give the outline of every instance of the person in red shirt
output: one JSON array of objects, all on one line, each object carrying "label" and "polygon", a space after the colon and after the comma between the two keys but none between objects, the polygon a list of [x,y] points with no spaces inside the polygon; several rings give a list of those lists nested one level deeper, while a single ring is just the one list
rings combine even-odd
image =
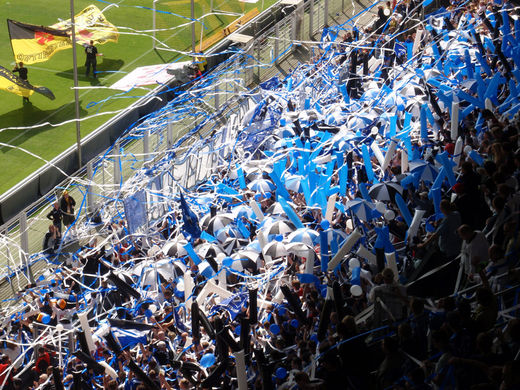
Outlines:
[{"label": "person in red shirt", "polygon": [[13,374],[16,369],[13,366],[11,369],[11,361],[7,355],[2,354],[0,357],[0,388],[4,389],[9,390],[13,389],[12,382]]}]

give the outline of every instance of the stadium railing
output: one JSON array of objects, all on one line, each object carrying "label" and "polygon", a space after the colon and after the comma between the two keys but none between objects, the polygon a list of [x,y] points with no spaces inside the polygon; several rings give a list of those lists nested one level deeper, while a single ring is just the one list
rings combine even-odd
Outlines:
[{"label": "stadium railing", "polygon": [[[163,187],[173,188],[174,182],[188,189],[209,177],[232,150],[232,142],[237,135],[238,123],[232,123],[237,114],[247,112],[254,103],[254,93],[239,94],[249,88],[271,77],[275,66],[295,48],[294,39],[310,40],[342,12],[352,17],[356,7],[368,7],[359,1],[333,0],[306,0],[295,6],[285,0],[277,3],[240,28],[236,33],[255,37],[243,48],[245,53],[229,55],[234,43],[231,36],[208,52],[208,67],[213,69],[187,92],[192,97],[205,90],[204,99],[186,115],[177,115],[175,107],[161,108],[165,105],[155,97],[167,92],[167,87],[158,87],[151,95],[131,106],[128,117],[116,117],[105,125],[109,130],[95,132],[83,140],[85,148],[92,142],[106,142],[106,151],[93,159],[91,148],[83,154],[91,159],[82,169],[63,181],[56,180],[67,176],[54,169],[53,173],[41,170],[30,177],[25,184],[8,193],[8,197],[19,197],[18,202],[28,199],[27,191],[45,195],[8,219],[3,215],[5,223],[0,228],[0,258],[6,259],[0,266],[0,308],[16,302],[15,294],[28,284],[48,276],[48,259],[41,254],[42,241],[50,221],[45,218],[58,193],[54,185],[45,187],[43,182],[50,176],[59,184],[58,188],[70,188],[72,196],[78,200],[78,223],[96,212],[112,214],[123,213],[121,198],[123,188],[142,188],[136,172],[169,153],[174,155],[162,175]],[[67,174],[67,169],[74,168],[75,151],[73,146],[49,165],[61,167]],[[166,212],[155,199],[149,199],[149,220],[155,220]],[[118,126],[131,129],[118,138]],[[200,114],[201,110],[212,117],[212,121],[204,121]],[[72,240],[70,246],[71,253],[81,243]],[[91,226],[89,232],[78,232],[94,234],[97,227]],[[0,198],[3,212],[6,197]],[[207,80],[215,78],[209,86]],[[226,58],[221,65],[213,66]],[[226,123],[218,118],[226,118]]]}]

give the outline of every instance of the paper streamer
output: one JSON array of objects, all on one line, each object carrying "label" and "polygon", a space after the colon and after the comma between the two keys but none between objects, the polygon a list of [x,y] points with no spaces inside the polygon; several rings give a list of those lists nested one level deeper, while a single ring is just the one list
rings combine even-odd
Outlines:
[{"label": "paper streamer", "polygon": [[186,251],[188,255],[194,263],[195,265],[199,265],[201,262],[201,260],[195,252],[191,244],[192,243],[188,243],[183,246],[183,247]]},{"label": "paper streamer", "polygon": [[451,111],[451,139],[455,141],[458,137],[458,131],[459,123],[458,125],[459,117],[459,103],[458,101],[454,101],[452,102]]},{"label": "paper streamer", "polygon": [[388,138],[392,138],[395,137],[396,133],[397,125],[397,115],[394,115],[390,117],[390,122],[389,133]]},{"label": "paper streamer", "polygon": [[367,188],[366,183],[362,182],[361,181],[358,185],[359,190],[364,200],[365,200],[368,202],[372,203],[372,200],[370,196]]},{"label": "paper streamer", "polygon": [[239,185],[242,190],[246,188],[246,183],[242,167],[237,164],[237,174],[239,182]]},{"label": "paper streamer", "polygon": [[348,237],[343,245],[338,252],[328,264],[328,270],[331,271],[335,269],[349,252],[356,243],[362,236],[359,230],[356,228]]},{"label": "paper streamer", "polygon": [[428,142],[428,136],[427,121],[427,117],[425,104],[424,103],[421,107],[420,112],[420,134],[422,142],[424,143]]},{"label": "paper streamer", "polygon": [[371,252],[364,246],[361,244],[356,252],[356,255],[365,259],[366,259],[369,264],[372,265],[376,266],[377,264],[377,260],[375,255]]},{"label": "paper streamer", "polygon": [[329,260],[328,235],[326,231],[321,231],[320,234],[320,242],[321,264],[321,268],[322,272],[326,272],[327,271],[327,267]]},{"label": "paper streamer", "polygon": [[217,285],[211,281],[208,281],[200,292],[196,298],[198,305],[201,306],[207,296],[211,294],[217,294],[222,299],[230,298],[233,294],[229,291]]},{"label": "paper streamer", "polygon": [[296,228],[304,228],[304,226],[299,217],[296,213],[292,208],[282,196],[278,196],[278,201],[282,207],[290,221],[294,224]]},{"label": "paper streamer", "polygon": [[370,182],[374,182],[375,178],[375,177],[370,157],[368,148],[366,144],[362,144],[362,152],[364,163],[364,164],[368,179]]},{"label": "paper streamer", "polygon": [[361,286],[361,267],[354,267],[351,272],[350,284],[355,285]]},{"label": "paper streamer", "polygon": [[408,208],[404,200],[400,194],[396,192],[395,199],[395,200],[407,225],[410,226],[410,225],[412,221],[412,217]]},{"label": "paper streamer", "polygon": [[338,175],[339,173],[339,192],[342,196],[346,196],[347,194],[348,174],[348,166],[349,165],[345,164],[339,169]]},{"label": "paper streamer", "polygon": [[456,184],[456,180],[453,172],[452,165],[448,157],[447,151],[442,153],[436,156],[436,160],[443,165],[444,169],[444,171],[448,179],[450,186],[452,186]]},{"label": "paper streamer", "polygon": [[87,313],[85,312],[79,312],[77,313],[80,323],[82,329],[83,329],[88,346],[89,350],[91,353],[95,352],[97,348],[96,347],[92,337],[93,332],[92,331],[88,323]]},{"label": "paper streamer", "polygon": [[474,150],[471,150],[470,154],[469,152],[469,157],[476,163],[480,166],[482,166],[484,165],[484,161],[480,154]]}]

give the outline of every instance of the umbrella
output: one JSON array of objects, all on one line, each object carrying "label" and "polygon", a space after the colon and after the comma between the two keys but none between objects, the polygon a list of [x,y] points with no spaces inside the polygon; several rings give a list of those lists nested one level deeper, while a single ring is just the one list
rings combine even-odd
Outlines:
[{"label": "umbrella", "polygon": [[288,239],[289,242],[294,243],[298,242],[306,244],[312,246],[319,242],[319,233],[311,229],[307,228],[301,228],[289,234]]},{"label": "umbrella", "polygon": [[244,216],[248,219],[252,219],[254,217],[254,213],[252,209],[248,206],[242,204],[242,205],[233,208],[232,210],[232,214],[237,217],[240,218]]},{"label": "umbrella", "polygon": [[313,260],[316,254],[313,248],[313,247],[301,242],[294,242],[286,245],[287,250],[288,252],[300,257],[304,257],[308,259],[312,259]]},{"label": "umbrella", "polygon": [[222,229],[229,224],[233,222],[233,216],[229,214],[219,214],[212,218],[208,221],[207,226],[203,226],[204,230],[213,235],[218,231]]},{"label": "umbrella", "polygon": [[346,208],[351,210],[354,215],[362,221],[370,221],[373,217],[373,210],[375,209],[375,205],[363,199],[354,199],[346,202]]},{"label": "umbrella", "polygon": [[206,258],[209,256],[216,258],[217,254],[222,253],[222,249],[217,245],[212,243],[204,243],[199,245],[194,248],[195,252],[202,258]]},{"label": "umbrella", "polygon": [[[243,270],[249,270],[254,274],[257,270],[257,262],[260,258],[260,254],[254,252],[248,251],[239,251],[231,256],[234,260],[232,268],[240,271]],[[239,265],[242,269],[237,269]],[[237,268],[234,267],[236,263]]]},{"label": "umbrella", "polygon": [[256,179],[249,183],[248,186],[253,191],[262,193],[271,192],[275,190],[276,188],[274,184],[270,181],[266,179]]},{"label": "umbrella", "polygon": [[414,83],[407,83],[400,92],[401,96],[412,97],[424,95],[425,95],[425,93],[424,89],[420,86]]},{"label": "umbrella", "polygon": [[392,201],[394,198],[396,193],[400,193],[402,195],[403,191],[403,187],[395,182],[381,182],[383,183],[378,183],[374,185],[369,189],[369,193],[372,198],[376,200],[385,201]]},{"label": "umbrella", "polygon": [[[279,202],[275,202],[270,206],[266,209],[265,214],[268,215],[285,217],[286,216],[286,212],[285,211]],[[290,202],[287,202],[290,207],[296,212],[294,203]]]},{"label": "umbrella", "polygon": [[438,170],[435,166],[430,163],[420,160],[414,160],[409,163],[411,173],[416,173],[420,174],[419,179],[427,182],[433,182],[438,174]]},{"label": "umbrella", "polygon": [[233,238],[240,237],[240,232],[239,234],[238,228],[232,225],[228,225],[223,228],[215,232],[215,236],[221,243],[225,242],[228,238],[233,237]]},{"label": "umbrella", "polygon": [[279,258],[285,256],[287,256],[288,252],[285,244],[279,241],[276,240],[269,243],[265,246],[263,251],[264,255],[264,256],[268,256],[274,259]]},{"label": "umbrella", "polygon": [[142,285],[148,285],[155,286],[158,281],[158,277],[162,277],[166,281],[176,278],[183,275],[186,267],[178,262],[173,262],[169,259],[165,259],[157,262],[151,262],[140,267],[135,270],[134,272],[139,271],[139,268],[141,269],[141,281]]},{"label": "umbrella", "polygon": [[179,241],[174,241],[166,243],[163,247],[162,250],[165,256],[174,257],[181,257],[187,255],[187,253],[183,246],[189,243],[185,240],[177,240]]},{"label": "umbrella", "polygon": [[287,177],[284,184],[286,189],[290,191],[299,192],[301,191],[301,182],[304,178],[300,175],[294,175]]},{"label": "umbrella", "polygon": [[279,220],[268,226],[267,228],[263,229],[263,231],[266,236],[275,234],[276,235],[280,234],[283,235],[293,232],[296,228],[295,227],[291,222],[283,220]]},{"label": "umbrella", "polygon": [[237,238],[233,237],[228,237],[221,246],[225,253],[229,256],[235,249],[244,247],[249,241],[246,239]]}]

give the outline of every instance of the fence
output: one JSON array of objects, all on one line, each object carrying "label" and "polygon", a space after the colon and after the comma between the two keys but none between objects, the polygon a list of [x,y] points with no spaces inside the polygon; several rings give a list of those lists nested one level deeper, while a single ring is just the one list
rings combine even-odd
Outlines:
[{"label": "fence", "polygon": [[[249,88],[272,76],[274,65],[279,64],[294,48],[294,40],[311,38],[343,10],[345,0],[309,0],[289,3],[279,2],[241,28],[238,33],[255,37],[238,52],[223,61],[184,94],[176,97],[164,107],[151,114],[137,126],[129,130],[103,154],[90,161],[84,169],[62,183],[60,188],[66,188],[77,201],[77,219],[72,230],[68,231],[59,257],[53,263],[65,261],[84,243],[80,237],[93,237],[100,227],[86,222],[95,212],[105,216],[124,215],[122,199],[140,189],[147,188],[149,222],[158,219],[167,211],[167,203],[160,198],[173,196],[176,183],[185,188],[189,188],[205,180],[225,165],[226,159],[232,151],[239,127],[238,119],[254,107],[255,95]],[[32,206],[23,210],[12,220],[0,227],[0,255],[1,259],[0,308],[16,302],[15,295],[29,283],[50,276],[52,269],[49,259],[41,253],[43,238],[51,221],[45,217],[58,192],[52,191]],[[233,40],[231,36],[223,44],[222,52],[232,50]],[[223,57],[209,57],[210,65]],[[353,11],[361,4],[352,3],[349,11]],[[161,195],[154,191],[159,186],[163,189]],[[146,169],[160,165],[160,170]]]}]

